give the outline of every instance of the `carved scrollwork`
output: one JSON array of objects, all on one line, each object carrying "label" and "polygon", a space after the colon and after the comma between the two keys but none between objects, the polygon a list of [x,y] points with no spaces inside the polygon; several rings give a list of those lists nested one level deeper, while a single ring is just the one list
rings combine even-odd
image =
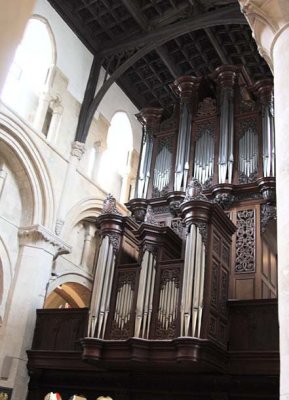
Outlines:
[{"label": "carved scrollwork", "polygon": [[186,189],[185,196],[183,203],[194,200],[203,200],[208,201],[207,197],[202,193],[202,186],[200,182],[197,179],[193,178],[189,183]]},{"label": "carved scrollwork", "polygon": [[144,243],[143,247],[142,248],[140,254],[141,254],[141,258],[145,252],[146,251],[150,252],[154,257],[156,257],[158,252],[158,249],[157,244],[148,243]]},{"label": "carved scrollwork", "polygon": [[156,220],[153,208],[151,207],[153,206],[148,205],[144,221],[147,224],[158,226],[159,226],[159,222]]},{"label": "carved scrollwork", "polygon": [[135,287],[136,273],[135,271],[131,271],[127,272],[121,272],[118,277],[117,287],[118,291],[123,285],[128,284],[130,285],[132,290],[134,290]]},{"label": "carved scrollwork", "polygon": [[199,229],[200,235],[201,233],[202,240],[205,246],[207,245],[208,233],[208,227],[206,223],[205,223],[197,222],[199,223],[194,223],[194,225],[196,225]]},{"label": "carved scrollwork", "polygon": [[231,207],[235,200],[235,196],[230,193],[218,193],[215,197],[214,201],[220,206],[224,209],[228,209]]},{"label": "carved scrollwork", "polygon": [[120,246],[120,235],[112,233],[109,233],[104,236],[108,236],[110,244],[112,245],[114,254],[117,254],[119,250]]},{"label": "carved scrollwork", "polygon": [[242,210],[237,213],[237,217],[236,250],[236,258],[235,271],[238,273],[249,273],[255,271],[255,212],[252,208],[248,210]]},{"label": "carved scrollwork", "polygon": [[173,218],[171,221],[171,229],[182,239],[184,239],[185,235],[185,225],[183,220],[181,219],[183,218]]},{"label": "carved scrollwork", "polygon": [[217,107],[216,100],[212,98],[209,97],[205,97],[203,101],[199,103],[197,114],[196,116],[200,118],[204,117],[208,117],[210,115],[215,115],[217,111]]},{"label": "carved scrollwork", "polygon": [[164,287],[166,283],[171,281],[174,282],[175,287],[179,288],[180,284],[180,270],[177,268],[167,268],[162,270],[160,280],[160,287],[162,288]]},{"label": "carved scrollwork", "polygon": [[116,199],[110,194],[108,194],[103,203],[103,207],[101,211],[101,214],[108,214],[121,215],[121,213],[117,210],[116,205]]}]

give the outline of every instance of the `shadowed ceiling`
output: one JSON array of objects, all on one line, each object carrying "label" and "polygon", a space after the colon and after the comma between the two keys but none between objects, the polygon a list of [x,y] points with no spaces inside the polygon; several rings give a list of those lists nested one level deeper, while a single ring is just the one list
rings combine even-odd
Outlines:
[{"label": "shadowed ceiling", "polygon": [[[102,64],[110,75],[117,71],[115,80],[138,108],[151,106],[162,107],[168,112],[171,104],[175,101],[175,95],[170,86],[177,77],[182,75],[207,76],[217,67],[223,64],[243,65],[244,76],[249,84],[262,78],[271,77],[271,73],[265,62],[259,55],[249,27],[241,11],[237,0],[48,0],[81,40],[96,57],[102,60]],[[122,74],[121,70],[125,62],[128,66]],[[140,51],[144,52],[141,57],[135,55]]]}]

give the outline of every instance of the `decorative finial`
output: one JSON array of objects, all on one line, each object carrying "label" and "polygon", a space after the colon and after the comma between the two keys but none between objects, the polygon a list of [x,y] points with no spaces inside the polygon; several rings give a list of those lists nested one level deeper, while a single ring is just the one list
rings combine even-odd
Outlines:
[{"label": "decorative finial", "polygon": [[156,219],[154,214],[153,209],[150,205],[148,205],[144,221],[145,223],[153,225],[159,225],[159,223]]},{"label": "decorative finial", "polygon": [[202,186],[200,182],[195,178],[192,178],[188,184],[185,193],[185,198],[183,202],[187,202],[193,200],[203,200],[208,201],[207,197],[202,193]]},{"label": "decorative finial", "polygon": [[102,214],[110,214],[121,215],[121,213],[117,210],[116,205],[116,199],[110,194],[109,193],[105,199],[104,198],[103,207],[101,213]]}]

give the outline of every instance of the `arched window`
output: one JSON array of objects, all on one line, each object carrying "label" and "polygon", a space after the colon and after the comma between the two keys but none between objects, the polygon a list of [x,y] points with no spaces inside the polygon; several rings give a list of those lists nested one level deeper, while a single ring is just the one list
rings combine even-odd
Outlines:
[{"label": "arched window", "polygon": [[32,122],[37,107],[39,94],[43,89],[48,79],[50,68],[54,62],[55,52],[50,30],[47,23],[36,17],[29,20],[21,42],[17,49],[14,59],[9,71],[1,96],[2,100],[22,117]]},{"label": "arched window", "polygon": [[133,146],[133,138],[131,126],[128,116],[125,112],[116,112],[112,118],[107,137],[107,148],[103,154],[101,164],[98,173],[98,181],[101,187],[103,187],[107,192],[111,192],[118,200],[126,200],[124,195],[121,195],[127,191],[127,178],[129,174],[131,161],[130,159]]}]

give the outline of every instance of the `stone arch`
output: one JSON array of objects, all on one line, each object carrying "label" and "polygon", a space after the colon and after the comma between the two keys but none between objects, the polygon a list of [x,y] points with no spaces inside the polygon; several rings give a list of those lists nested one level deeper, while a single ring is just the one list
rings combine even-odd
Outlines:
[{"label": "stone arch", "polygon": [[92,280],[79,273],[65,273],[51,280],[48,286],[44,308],[52,308],[62,300],[64,303],[68,303],[70,306],[78,308],[87,307],[89,306],[91,292],[92,290]]},{"label": "stone arch", "polygon": [[57,59],[57,51],[56,40],[53,31],[49,22],[46,18],[38,14],[33,14],[30,19],[36,19],[44,23],[46,27],[47,31],[51,41],[52,47],[52,66],[56,65]]},{"label": "stone arch", "polygon": [[99,199],[94,197],[91,197],[84,199],[79,202],[73,207],[70,210],[67,214],[65,220],[62,233],[64,240],[69,240],[69,235],[74,226],[80,221],[90,217],[95,217],[99,216],[103,206],[103,199]]},{"label": "stone arch", "polygon": [[12,267],[10,255],[8,250],[3,241],[1,237],[0,238],[0,326],[4,319],[5,309],[6,303],[11,282],[12,278]]},{"label": "stone arch", "polygon": [[[36,146],[29,136],[26,131],[27,127],[19,122],[14,121],[11,116],[0,113],[0,154],[8,151],[10,164],[16,169],[20,166],[22,183],[21,188],[25,212],[22,224],[30,225],[41,224],[52,230],[55,212],[54,199],[50,177],[43,159]],[[16,176],[20,172],[16,170]]]}]

